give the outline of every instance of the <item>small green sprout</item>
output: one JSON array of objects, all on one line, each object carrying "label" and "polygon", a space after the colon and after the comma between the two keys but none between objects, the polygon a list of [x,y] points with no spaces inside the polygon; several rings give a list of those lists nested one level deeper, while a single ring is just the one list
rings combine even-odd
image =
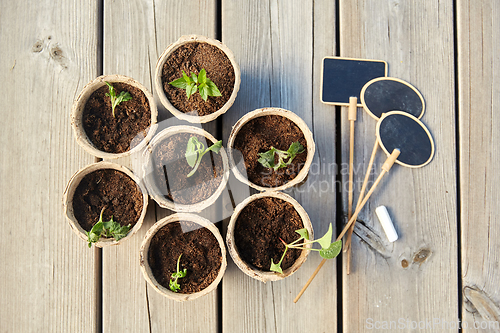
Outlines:
[{"label": "small green sprout", "polygon": [[[298,142],[292,143],[287,151],[279,150],[273,147],[268,151],[263,153],[259,153],[260,159],[259,157],[258,161],[261,165],[266,168],[273,168],[275,171],[281,168],[287,167],[297,155],[304,152],[305,148]],[[278,162],[279,163],[275,164],[275,154],[278,154]],[[285,159],[289,160],[285,162]]]},{"label": "small green sprout", "polygon": [[[299,249],[319,252],[321,256],[326,259],[332,259],[336,257],[340,253],[342,246],[342,240],[332,242],[332,226],[331,223],[327,232],[324,236],[319,239],[312,241],[307,242],[309,239],[308,233],[306,228],[300,229],[295,231],[300,235],[300,238],[289,244],[287,244],[281,239],[285,246],[285,250],[279,262],[276,265],[271,258],[271,265],[270,270],[281,274],[283,273],[282,271],[281,264],[284,258],[288,248]],[[315,243],[319,243],[322,249],[306,248],[303,246]],[[304,239],[306,242],[300,244],[296,244]]]},{"label": "small green sprout", "polygon": [[122,226],[117,222],[113,220],[113,216],[112,215],[110,221],[103,221],[103,213],[105,209],[104,207],[101,212],[99,220],[92,228],[89,232],[85,232],[88,238],[88,243],[89,249],[92,245],[92,243],[96,243],[102,237],[113,237],[117,241],[121,239],[127,235],[131,227],[130,224],[126,226]]},{"label": "small green sprout", "polygon": [[206,102],[209,96],[221,96],[220,92],[216,85],[206,76],[206,70],[202,68],[197,77],[195,73],[191,72],[191,76],[189,76],[183,71],[183,76],[169,83],[170,84],[177,88],[185,89],[188,100],[191,95],[199,91],[200,94],[203,100]]},{"label": "small green sprout", "polygon": [[177,269],[176,273],[173,273],[169,282],[169,288],[174,292],[176,292],[180,290],[180,286],[177,282],[179,278],[183,278],[185,277],[187,273],[187,269],[182,269],[184,270],[180,271],[180,261],[182,254],[182,252],[179,256],[177,263]]},{"label": "small green sprout", "polygon": [[109,83],[105,81],[105,82],[108,86],[109,90],[109,93],[104,94],[111,99],[112,107],[112,114],[114,118],[115,116],[115,107],[121,103],[122,102],[127,101],[132,99],[132,97],[129,92],[126,92],[122,91],[117,97],[116,92],[116,91],[113,86]]},{"label": "small green sprout", "polygon": [[222,146],[222,140],[220,140],[209,147],[205,151],[205,145],[198,140],[194,135],[188,141],[185,156],[189,166],[193,168],[187,177],[191,177],[195,173],[201,162],[202,158],[208,151],[212,151],[218,154]]}]

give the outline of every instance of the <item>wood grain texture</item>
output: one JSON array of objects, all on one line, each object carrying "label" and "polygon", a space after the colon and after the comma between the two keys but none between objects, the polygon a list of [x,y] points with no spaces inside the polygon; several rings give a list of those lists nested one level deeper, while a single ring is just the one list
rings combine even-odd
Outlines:
[{"label": "wood grain texture", "polygon": [[75,171],[95,160],[79,147],[74,139],[69,120],[70,110],[73,101],[86,82],[96,76],[97,10],[95,3],[76,1],[42,1],[34,3],[26,1],[0,3],[0,42],[3,46],[0,58],[1,91],[0,108],[2,127],[0,134],[0,227],[4,236],[0,245],[1,268],[0,275],[0,331],[10,332],[95,332],[96,313],[94,287],[94,253],[72,231],[65,218],[62,207],[62,196],[67,183]]},{"label": "wood grain texture", "polygon": [[[460,183],[462,250],[463,320],[469,328],[462,331],[467,332],[500,332],[500,291],[498,287],[500,276],[498,263],[500,259],[499,241],[500,237],[500,219],[497,212],[500,192],[497,185],[500,180],[500,167],[498,151],[500,136],[496,127],[500,122],[500,117],[496,114],[500,104],[500,60],[498,56],[500,49],[498,42],[500,35],[500,4],[496,1],[462,1],[457,2],[457,12],[459,100]],[[490,326],[488,321],[495,321],[497,326]],[[475,330],[474,323],[484,326]]]},{"label": "wood grain texture", "polygon": [[[423,168],[413,170],[396,165],[384,179],[359,216],[363,223],[357,222],[353,239],[351,274],[343,276],[343,324],[345,332],[365,332],[370,330],[369,323],[377,321],[422,321],[436,319],[457,322],[458,297],[457,282],[457,225],[454,78],[453,1],[425,2],[406,0],[380,3],[361,1],[340,1],[340,56],[386,60],[389,65],[389,75],[409,82],[421,92],[426,102],[426,112],[421,120],[428,126],[436,144],[436,154],[433,161]],[[375,138],[375,121],[359,109],[356,127],[355,182],[355,198],[358,197],[365,170]],[[400,237],[395,243],[389,243],[373,211],[380,205],[387,206]],[[347,148],[348,123],[346,113],[342,110],[342,146]],[[385,158],[379,149],[371,182],[375,179]],[[342,160],[348,161],[348,150],[343,147]],[[457,330],[446,328],[428,331],[453,332]],[[411,325],[405,325],[401,332],[412,332]],[[344,210],[347,211],[347,196],[343,195]]]},{"label": "wood grain texture", "polygon": [[[104,74],[116,73],[129,76],[139,81],[154,94],[159,110],[159,120],[169,120],[161,123],[159,129],[179,123],[161,105],[152,84],[157,59],[166,47],[183,35],[196,33],[211,37],[215,36],[215,1],[194,1],[148,0],[118,1],[104,0]],[[215,332],[217,328],[217,296],[215,292],[202,298],[181,304],[163,297],[147,284],[142,275],[139,264],[139,249],[146,232],[156,221],[170,212],[157,207],[151,199],[142,229],[128,242],[116,247],[103,249],[103,332],[110,332],[196,332]],[[131,167],[135,173],[142,174],[139,155],[114,161]],[[208,124],[206,129],[215,134],[216,124]],[[126,293],[117,293],[116,290],[126,290]],[[190,24],[185,23],[188,16]]]},{"label": "wood grain texture", "polygon": [[[318,1],[295,4],[289,1],[272,1],[267,2],[227,1],[222,2],[222,41],[233,51],[241,69],[242,77],[241,87],[234,105],[223,117],[223,138],[227,139],[232,127],[241,116],[255,109],[270,106],[281,107],[293,111],[305,121],[315,136],[317,152],[307,182],[288,192],[298,200],[309,214],[316,234],[321,235],[326,231],[330,222],[335,222],[335,153],[334,140],[335,108],[321,104],[319,95],[321,57],[334,54],[335,46],[335,6],[333,1]],[[293,304],[293,299],[321,260],[317,253],[311,253],[305,264],[292,276],[281,281],[264,284],[243,274],[230,259],[223,282],[222,330],[226,332],[336,332],[336,278],[335,261],[328,262],[324,269],[297,304]],[[307,320],[299,320],[307,312]]]}]

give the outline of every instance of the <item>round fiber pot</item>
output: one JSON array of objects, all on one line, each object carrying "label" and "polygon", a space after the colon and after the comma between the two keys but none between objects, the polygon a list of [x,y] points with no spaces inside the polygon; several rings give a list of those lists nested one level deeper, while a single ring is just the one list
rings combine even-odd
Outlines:
[{"label": "round fiber pot", "polygon": [[[227,143],[230,167],[238,180],[260,191],[281,191],[296,185],[303,181],[307,175],[315,153],[315,145],[312,134],[304,121],[294,113],[285,109],[269,107],[255,110],[248,113],[239,119],[233,127]],[[291,164],[286,167],[275,170],[263,167],[258,161],[259,153],[267,152],[273,147],[287,152],[290,145],[297,141],[304,145],[305,151],[295,157]],[[237,166],[242,157],[246,170],[241,170]]]},{"label": "round fiber pot", "polygon": [[[267,254],[275,248],[277,243],[281,244],[280,237],[290,237],[291,233],[295,239],[284,239],[289,244],[300,236],[294,231],[305,227],[308,231],[310,241],[314,239],[313,228],[307,213],[299,203],[290,196],[281,192],[270,191],[252,195],[239,204],[231,217],[227,232],[226,239],[229,253],[240,270],[249,276],[263,282],[280,280],[293,274],[305,261],[310,251],[306,250],[288,250],[286,256],[292,256],[296,258],[288,269],[282,265],[283,274],[258,268],[243,258],[259,256],[263,253]],[[280,204],[283,212],[281,219],[277,218],[278,222],[261,219],[262,215],[271,212],[280,216],[276,207],[269,209],[269,202],[273,205]],[[295,225],[297,217],[301,220],[303,226],[291,226],[286,233],[273,234],[274,230],[284,229],[283,222]],[[283,245],[277,256],[273,259],[274,263],[278,263],[285,248]],[[244,248],[248,249],[254,253],[244,253]],[[262,224],[262,229],[254,226],[258,223]],[[238,244],[240,239],[244,239],[245,244]],[[245,216],[255,221],[248,222]],[[266,226],[271,226],[271,230],[265,230]],[[266,263],[270,266],[270,259],[266,259]],[[256,235],[261,235],[260,239],[256,239]],[[309,248],[313,245],[309,244],[305,248]],[[252,237],[255,241],[248,242]],[[290,209],[296,212],[291,214]],[[245,222],[239,220],[240,216]],[[242,232],[244,237],[241,237]]]},{"label": "round fiber pot", "polygon": [[[241,76],[239,67],[233,54],[227,46],[217,40],[198,35],[188,35],[182,37],[167,47],[158,60],[155,75],[155,88],[161,102],[175,117],[193,123],[205,123],[213,120],[228,110],[233,104],[240,86]],[[182,69],[190,77],[192,72],[197,75],[202,69],[206,70],[208,78],[212,80],[223,94],[219,97],[208,97],[207,103],[203,101],[198,91],[188,99],[185,90],[168,85],[174,80],[182,77]],[[224,60],[216,64],[212,58],[213,55],[203,57],[204,52],[219,50],[214,52]]]},{"label": "round fiber pot", "polygon": [[[71,114],[71,123],[76,141],[89,153],[94,156],[105,159],[114,159],[130,155],[142,149],[152,137],[156,130],[158,113],[156,104],[152,95],[143,85],[131,78],[121,75],[105,75],[97,78],[87,84],[73,103]],[[115,107],[115,114],[113,118],[110,97],[102,96],[104,92],[109,93],[109,89],[105,82],[109,83],[115,88],[118,96],[122,90],[126,92],[132,91],[133,98],[129,101],[123,101]],[[106,107],[97,114],[90,115],[85,112],[87,103],[90,103],[88,109],[92,109],[96,105],[102,105],[106,103]],[[150,112],[150,117],[144,112]]]},{"label": "round fiber pot", "polygon": [[[187,301],[195,299],[205,295],[209,293],[217,287],[223,276],[227,265],[225,248],[223,240],[217,227],[206,219],[193,214],[179,213],[168,216],[155,223],[147,232],[140,249],[140,261],[141,269],[146,280],[156,291],[165,296],[176,301]],[[197,274],[194,270],[196,266],[204,266],[199,270],[204,274],[208,274],[206,278],[197,276],[198,279],[205,279],[207,285],[202,289],[198,291],[190,293],[184,293],[182,288],[178,292],[174,292],[168,287],[167,283],[162,284],[158,281],[162,278],[155,277],[154,270],[157,272],[169,271],[165,273],[169,280],[171,275],[175,272],[176,268],[174,263],[172,270],[167,270],[168,262],[176,263],[180,254],[171,249],[158,250],[159,243],[162,246],[168,246],[172,242],[180,240],[185,240],[188,245],[179,250],[181,255],[180,264],[180,270],[187,269],[187,276],[178,280],[178,282],[181,286],[185,283],[188,288],[190,283],[188,280],[190,274]],[[213,251],[214,239],[210,240],[210,245],[213,249],[205,251],[207,243],[203,239],[209,234],[215,238],[220,250],[220,254],[221,262],[219,267],[208,272],[204,271],[206,268],[205,263],[194,264],[191,260],[195,257],[189,257],[191,253],[198,253],[203,252],[210,256]],[[167,256],[173,254],[171,258],[158,259],[162,252]],[[155,238],[158,233],[162,237],[171,237],[170,241],[163,238],[159,240]],[[173,225],[175,222],[184,221],[179,225]],[[191,231],[199,233],[198,234],[188,235]],[[200,244],[195,244],[198,240]],[[154,249],[156,249],[156,253],[153,253]],[[194,249],[192,252],[190,246]],[[204,249],[200,251],[200,247]]]},{"label": "round fiber pot", "polygon": [[[63,206],[66,216],[73,231],[83,240],[87,242],[88,238],[83,227],[75,215],[74,202],[78,202],[75,198],[75,193],[80,184],[88,175],[90,178],[92,173],[104,170],[109,170],[116,171],[115,176],[110,176],[117,179],[123,189],[122,192],[130,193],[130,189],[139,191],[142,202],[142,208],[135,224],[129,231],[125,237],[117,241],[113,238],[102,238],[97,242],[92,244],[98,247],[102,247],[112,245],[116,245],[133,236],[141,228],[147,209],[148,201],[148,197],[146,189],[135,175],[128,169],[118,164],[107,162],[98,162],[87,166],[81,169],[73,175],[68,184],[63,195]],[[119,199],[111,197],[114,194],[107,194],[97,193],[99,190],[93,190],[92,197],[89,201],[96,202],[96,205],[102,205],[102,197],[106,196],[106,200],[110,200],[105,205],[104,221],[108,221],[110,218],[105,216],[112,215],[116,222],[120,222],[119,217],[112,213],[117,209],[113,201]],[[102,208],[100,207],[94,209],[97,216],[93,221],[98,222],[100,212]],[[82,187],[78,192],[87,190]],[[95,183],[101,182],[104,177],[103,175],[101,180]],[[92,189],[97,187],[92,184]],[[96,197],[101,198],[96,200]]]},{"label": "round fiber pot", "polygon": [[[221,148],[218,153],[208,152],[202,157],[201,163],[197,170],[191,177],[187,177],[192,169],[187,162],[185,156],[187,142],[191,136],[196,136],[207,148],[218,141],[209,133],[201,128],[190,126],[171,126],[158,133],[151,141],[143,154],[143,178],[149,193],[159,206],[178,212],[199,212],[211,205],[215,202],[226,186],[229,174],[229,167],[227,155],[225,149]],[[211,157],[213,155],[213,164]]]}]

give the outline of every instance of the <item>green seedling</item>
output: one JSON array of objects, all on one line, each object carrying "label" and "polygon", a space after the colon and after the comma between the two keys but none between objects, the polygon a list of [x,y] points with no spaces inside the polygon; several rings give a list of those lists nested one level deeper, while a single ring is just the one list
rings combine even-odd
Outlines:
[{"label": "green seedling", "polygon": [[116,91],[113,86],[109,83],[105,81],[105,82],[108,86],[109,90],[109,93],[104,94],[111,99],[112,107],[112,114],[114,118],[115,116],[115,110],[116,106],[120,104],[122,102],[127,101],[132,99],[132,97],[129,92],[126,92],[122,91],[117,97],[116,92]]},{"label": "green seedling", "polygon": [[188,100],[191,95],[199,91],[200,94],[203,100],[206,102],[209,96],[221,96],[220,92],[216,85],[206,76],[206,70],[202,68],[198,75],[198,77],[193,71],[189,77],[183,70],[183,76],[169,83],[170,84],[177,88],[185,89]]},{"label": "green seedling", "polygon": [[89,249],[92,245],[92,243],[96,243],[102,236],[107,238],[112,237],[117,241],[121,239],[127,235],[131,227],[130,224],[126,226],[122,226],[117,222],[113,220],[113,216],[112,215],[110,221],[103,221],[103,213],[105,209],[104,207],[101,212],[99,220],[92,228],[89,232],[85,232],[88,238],[88,243]]},{"label": "green seedling", "polygon": [[202,158],[208,151],[212,151],[218,154],[222,146],[222,140],[220,140],[211,146],[206,149],[204,144],[200,142],[196,137],[192,136],[188,141],[185,156],[189,166],[193,168],[187,177],[191,177],[195,173],[201,162]]},{"label": "green seedling", "polygon": [[[281,265],[286,253],[289,248],[295,249],[299,249],[311,251],[315,251],[319,252],[321,257],[325,259],[332,259],[336,257],[340,253],[342,246],[342,240],[332,242],[332,226],[331,223],[327,232],[324,236],[319,239],[313,241],[309,241],[308,232],[306,228],[300,229],[295,231],[300,235],[300,238],[289,244],[287,244],[281,239],[280,239],[285,246],[285,250],[279,262],[276,265],[271,258],[271,266],[270,270],[281,274],[283,273]],[[314,243],[318,243],[321,247],[321,249],[307,248],[304,246]],[[302,240],[306,241],[305,242],[298,244]]]},{"label": "green seedling", "polygon": [[184,270],[180,271],[180,261],[182,254],[182,252],[179,256],[177,263],[177,270],[176,272],[172,274],[171,279],[169,282],[169,288],[174,292],[176,292],[180,290],[180,286],[177,282],[179,278],[183,278],[185,277],[187,273],[187,269],[182,269]]},{"label": "green seedling", "polygon": [[[266,168],[273,168],[275,171],[281,168],[287,167],[297,155],[304,152],[305,148],[298,142],[292,143],[287,151],[280,150],[273,147],[268,151],[263,153],[259,153],[260,159],[259,157],[258,161],[261,165]],[[275,164],[275,154],[279,155],[278,156],[278,163]],[[285,162],[286,158],[288,160]]]}]

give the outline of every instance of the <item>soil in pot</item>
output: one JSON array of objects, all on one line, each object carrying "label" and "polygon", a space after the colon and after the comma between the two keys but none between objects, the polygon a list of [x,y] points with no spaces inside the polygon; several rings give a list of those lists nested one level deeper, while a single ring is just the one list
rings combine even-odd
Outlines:
[{"label": "soil in pot", "polygon": [[111,82],[112,85],[116,91],[117,97],[122,91],[129,92],[132,97],[131,100],[122,102],[115,107],[115,117],[113,117],[111,99],[104,94],[109,93],[109,89],[107,85],[101,87],[92,93],[85,105],[83,116],[83,127],[88,137],[97,149],[111,153],[122,153],[127,151],[139,144],[147,134],[148,129],[151,124],[151,112],[149,102],[146,96],[140,89],[124,83],[118,82]]},{"label": "soil in pot", "polygon": [[[292,204],[279,198],[269,197],[265,197],[250,202],[240,213],[235,223],[234,232],[234,237],[235,245],[242,260],[262,271],[270,271],[271,257],[274,263],[278,263],[285,249],[285,247],[280,238],[288,244],[296,240],[300,237],[295,231],[304,228],[302,220]],[[302,250],[290,249],[287,252],[281,265],[282,269],[284,270],[292,266],[295,261],[299,258]]]},{"label": "soil in pot", "polygon": [[90,231],[93,225],[98,222],[102,209],[105,208],[103,215],[104,221],[109,221],[113,215],[114,221],[118,222],[123,226],[131,224],[131,229],[138,221],[142,211],[143,205],[143,195],[138,185],[128,176],[120,171],[109,169],[97,170],[84,176],[74,193],[73,202],[74,215],[78,222],[84,230]]},{"label": "soil in pot", "polygon": [[160,229],[152,238],[148,252],[148,262],[151,268],[153,275],[158,282],[168,289],[171,275],[176,272],[178,258],[182,254],[180,262],[180,270],[187,269],[187,276],[178,280],[180,287],[179,292],[185,294],[198,292],[209,286],[217,277],[222,261],[222,256],[220,247],[216,237],[206,228],[202,227],[192,222],[182,221],[178,222],[169,223]]},{"label": "soil in pot", "polygon": [[221,183],[224,171],[222,158],[220,154],[216,154],[211,151],[203,156],[202,160],[196,172],[189,179],[187,176],[192,169],[187,162],[185,156],[187,143],[191,136],[196,136],[199,141],[204,143],[205,147],[212,145],[211,141],[200,135],[188,133],[178,133],[166,138],[156,145],[152,155],[155,175],[154,175],[156,184],[161,193],[167,194],[164,196],[175,203],[188,205],[197,203],[207,199],[215,192]]},{"label": "soil in pot", "polygon": [[[175,108],[185,113],[195,112],[199,116],[203,116],[211,114],[222,108],[230,98],[235,84],[235,76],[234,69],[228,57],[220,49],[213,45],[203,42],[193,42],[182,45],[173,51],[163,66],[161,80],[162,78],[163,88],[167,98]],[[213,97],[209,96],[206,102],[203,100],[198,92],[192,95],[187,100],[186,90],[174,87],[168,83],[182,77],[182,70],[190,76],[192,72],[198,75],[200,70],[205,68],[208,78],[212,80],[223,96]]]},{"label": "soil in pot", "polygon": [[[252,119],[243,126],[239,131],[236,137],[233,148],[240,151],[242,153],[246,170],[239,170],[244,174],[246,173],[249,181],[257,185],[264,187],[276,187],[284,185],[296,177],[305,164],[307,156],[307,143],[304,134],[296,124],[288,118],[277,115],[267,115]],[[257,154],[269,151],[273,147],[277,149],[287,151],[292,143],[297,141],[304,147],[305,152],[298,154],[288,166],[275,171],[271,168],[265,168],[257,160],[261,157]],[[275,164],[279,161],[276,153],[275,160]],[[237,165],[239,161],[235,161]]]}]

